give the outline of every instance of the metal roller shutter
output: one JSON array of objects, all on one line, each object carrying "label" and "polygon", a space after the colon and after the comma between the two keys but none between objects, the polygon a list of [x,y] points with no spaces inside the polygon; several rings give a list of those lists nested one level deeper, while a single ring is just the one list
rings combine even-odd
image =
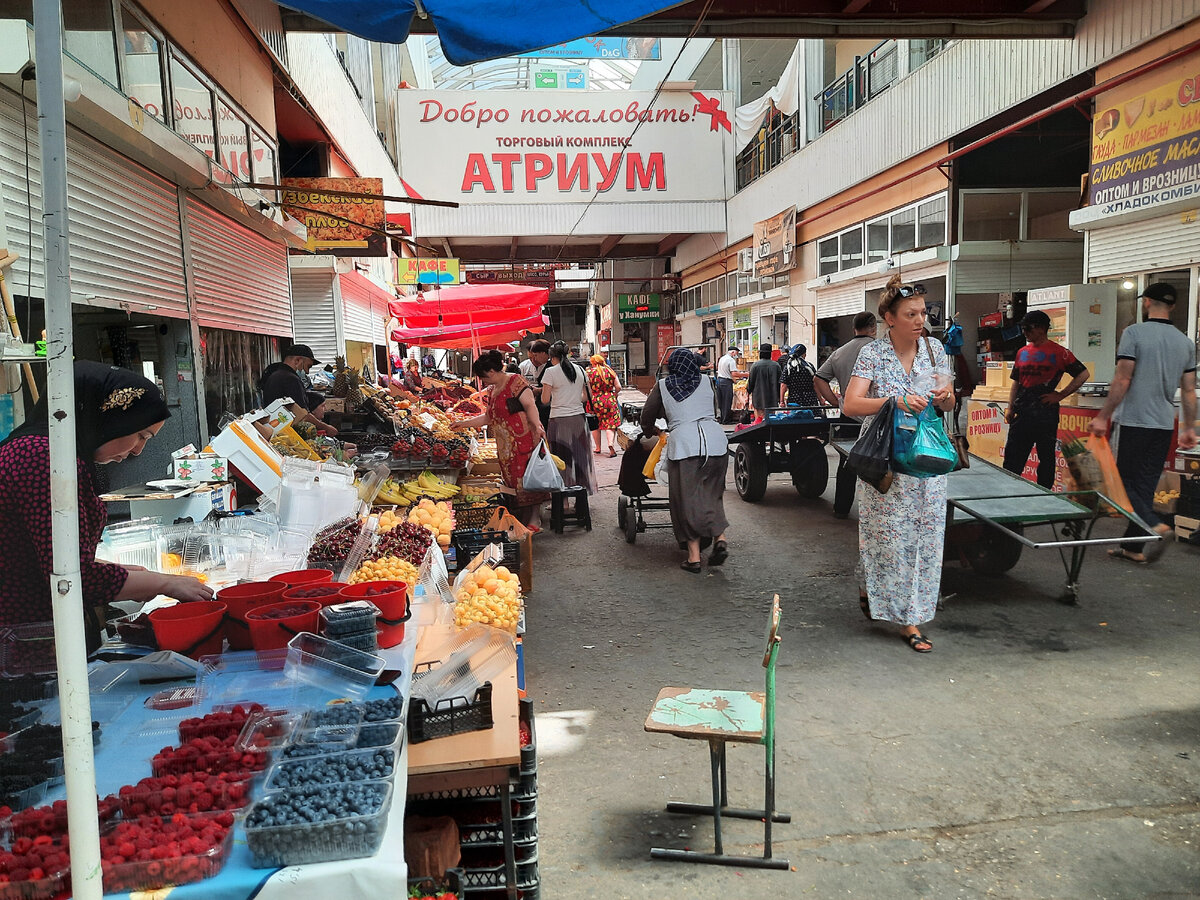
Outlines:
[{"label": "metal roller shutter", "polygon": [[330,271],[307,271],[293,268],[291,276],[295,341],[309,345],[322,362],[332,362],[336,356],[342,355],[344,348],[337,335],[338,312],[334,294],[334,274]]},{"label": "metal roller shutter", "polygon": [[357,273],[339,275],[344,314],[345,336],[346,341],[357,341],[374,344],[384,344],[384,316],[386,312],[386,296],[380,287]]},{"label": "metal roller shutter", "polygon": [[1087,278],[1095,278],[1110,275],[1121,275],[1144,271],[1157,271],[1191,266],[1200,261],[1200,224],[1194,221],[1184,224],[1179,213],[1120,225],[1093,229],[1088,232]]},{"label": "metal roller shutter", "polygon": [[187,221],[195,297],[195,317],[201,326],[275,336],[293,335],[292,306],[287,252],[284,245],[273,242],[190,197],[187,202]]},{"label": "metal roller shutter", "polygon": [[[109,307],[125,303],[153,306],[157,315],[186,318],[188,314],[176,187],[74,128],[68,128],[68,193],[71,239],[71,267],[73,302]],[[0,187],[3,191],[9,243],[20,256],[13,273],[13,292],[43,297],[40,185],[36,111],[29,105],[29,170],[32,211],[26,203],[25,142],[19,98],[6,91],[0,104]],[[32,254],[29,229],[31,211],[33,216]],[[31,286],[26,288],[30,263],[33,267]]]},{"label": "metal roller shutter", "polygon": [[960,293],[984,293],[1018,291],[1076,283],[1083,281],[1082,258],[1077,261],[1059,260],[1021,260],[1010,263],[1006,260],[978,260],[958,261],[955,272],[955,292]]},{"label": "metal roller shutter", "polygon": [[817,307],[817,318],[828,318],[846,315],[853,315],[866,309],[865,291],[863,285],[855,281],[842,286],[825,288],[818,292]]}]

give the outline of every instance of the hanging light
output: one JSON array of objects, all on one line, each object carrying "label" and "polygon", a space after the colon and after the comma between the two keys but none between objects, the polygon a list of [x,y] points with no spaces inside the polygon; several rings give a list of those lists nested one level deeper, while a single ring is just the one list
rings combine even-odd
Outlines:
[{"label": "hanging light", "polygon": [[1131,279],[1125,279],[1121,285],[1122,289],[1127,290],[1134,290],[1135,284]]}]

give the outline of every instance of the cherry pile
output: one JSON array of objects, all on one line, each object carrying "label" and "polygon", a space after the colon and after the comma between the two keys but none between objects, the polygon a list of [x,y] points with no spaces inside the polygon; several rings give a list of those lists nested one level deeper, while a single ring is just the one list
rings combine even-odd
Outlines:
[{"label": "cherry pile", "polygon": [[181,741],[188,741],[194,738],[213,737],[224,739],[231,735],[235,736],[239,735],[250,716],[263,712],[265,708],[256,702],[244,705],[238,704],[227,710],[217,710],[204,716],[185,719],[179,723],[179,734]]},{"label": "cherry pile", "polygon": [[[322,598],[338,594],[343,585],[325,584],[311,587],[299,587],[290,589],[291,599],[311,599]],[[264,615],[260,618],[278,618],[278,616]],[[252,617],[252,613],[248,613],[247,618]]]},{"label": "cherry pile", "polygon": [[276,620],[295,617],[315,611],[313,607],[305,605],[290,605],[286,606],[251,611],[245,616],[249,620],[263,621],[270,620]]},{"label": "cherry pile", "polygon": [[417,523],[405,521],[380,536],[375,546],[366,556],[367,560],[376,560],[386,557],[399,557],[417,566],[421,564],[427,551],[433,540],[433,536],[429,529]]},{"label": "cherry pile", "polygon": [[169,817],[152,816],[130,821],[123,821],[101,836],[101,855],[105,893],[138,891],[151,887],[195,882],[215,875],[223,864],[227,852],[218,852],[230,834],[234,821],[233,813],[227,811],[215,814],[191,816],[179,812]]},{"label": "cherry pile", "polygon": [[210,774],[219,774],[223,772],[258,772],[265,768],[268,758],[265,752],[255,749],[238,750],[234,745],[239,737],[235,734],[223,739],[215,737],[193,738],[178,746],[166,747],[153,757],[151,763],[153,776],[181,775],[186,772],[206,772]]},{"label": "cherry pile", "polygon": [[309,552],[308,565],[313,566],[323,562],[343,563],[348,556],[361,530],[361,524],[357,517],[346,517],[326,527],[317,533]]}]

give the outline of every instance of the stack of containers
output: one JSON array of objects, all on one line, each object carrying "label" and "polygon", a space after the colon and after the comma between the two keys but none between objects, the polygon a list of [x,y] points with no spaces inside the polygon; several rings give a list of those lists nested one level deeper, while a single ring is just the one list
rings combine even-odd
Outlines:
[{"label": "stack of containers", "polygon": [[368,653],[375,653],[379,648],[376,627],[376,621],[380,610],[368,600],[352,600],[325,607],[321,610],[322,628],[324,635],[330,639]]}]

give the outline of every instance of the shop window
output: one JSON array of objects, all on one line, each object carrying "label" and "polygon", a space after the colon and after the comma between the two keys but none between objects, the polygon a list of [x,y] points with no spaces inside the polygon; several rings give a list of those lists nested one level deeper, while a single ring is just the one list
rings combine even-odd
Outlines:
[{"label": "shop window", "polygon": [[884,261],[890,254],[888,217],[882,217],[866,224],[866,238],[867,242],[866,259],[868,263]]},{"label": "shop window", "polygon": [[727,288],[727,276],[720,276],[716,281],[716,291],[714,299],[714,303],[719,304],[725,299]]},{"label": "shop window", "polygon": [[701,304],[706,307],[716,304],[716,284],[713,280],[705,283],[701,287]]},{"label": "shop window", "polygon": [[167,110],[164,101],[164,83],[162,63],[162,43],[143,21],[127,9],[122,10],[125,87],[124,93],[140,105],[151,116],[164,123],[168,121]]},{"label": "shop window", "polygon": [[250,138],[251,144],[250,167],[254,182],[271,184],[276,182],[275,151],[272,145],[258,132],[251,129]]},{"label": "shop window", "polygon": [[216,102],[217,115],[217,131],[220,150],[219,161],[222,167],[234,177],[243,181],[250,181],[248,125],[239,113],[219,98]]},{"label": "shop window", "polygon": [[726,291],[722,299],[727,300],[735,299],[738,295],[738,291],[739,277],[737,273],[732,273],[727,276]]},{"label": "shop window", "polygon": [[840,269],[844,270],[858,267],[863,264],[863,231],[860,226],[842,233],[840,237]]},{"label": "shop window", "polygon": [[826,275],[836,273],[838,269],[839,243],[837,235],[818,242],[818,271],[820,275]]},{"label": "shop window", "polygon": [[918,206],[918,224],[917,247],[923,247],[942,246],[946,241],[946,225],[947,213],[945,196],[941,196]]},{"label": "shop window", "polygon": [[916,208],[909,208],[895,213],[890,217],[891,239],[891,253],[896,254],[916,248]]},{"label": "shop window", "polygon": [[[1147,286],[1157,282],[1164,282],[1171,285],[1175,290],[1177,300],[1171,311],[1170,317],[1175,326],[1186,331],[1190,305],[1193,274],[1190,269],[1182,269],[1148,273],[1144,278],[1143,285]],[[1139,318],[1141,318],[1141,305],[1139,301]]]},{"label": "shop window", "polygon": [[174,129],[183,137],[211,158],[215,158],[214,99],[213,91],[176,56],[171,58],[171,70]]},{"label": "shop window", "polygon": [[961,241],[1017,241],[1021,239],[1021,215],[1022,193],[963,192],[961,206]]},{"label": "shop window", "polygon": [[110,0],[72,0],[63,4],[64,34],[63,43],[65,52],[89,69],[112,86],[119,88],[118,68],[112,5]]},{"label": "shop window", "polygon": [[1077,191],[1031,191],[1028,195],[1026,208],[1027,212],[1027,240],[1082,240],[1082,235],[1069,227],[1069,213],[1078,206],[1079,195]]}]

